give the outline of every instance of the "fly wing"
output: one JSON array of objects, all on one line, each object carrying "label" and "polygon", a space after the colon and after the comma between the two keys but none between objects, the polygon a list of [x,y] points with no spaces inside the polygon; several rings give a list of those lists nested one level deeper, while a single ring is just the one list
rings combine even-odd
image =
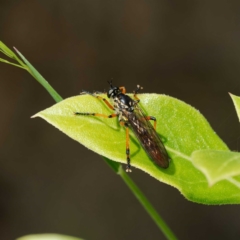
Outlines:
[{"label": "fly wing", "polygon": [[129,125],[131,126],[131,128],[137,137],[142,146],[151,159],[155,161],[156,164],[163,168],[168,168],[169,164],[169,158],[166,150],[160,138],[149,121],[146,118],[142,112],[138,107],[136,107],[134,112],[131,112],[123,111],[123,115],[127,117]]}]

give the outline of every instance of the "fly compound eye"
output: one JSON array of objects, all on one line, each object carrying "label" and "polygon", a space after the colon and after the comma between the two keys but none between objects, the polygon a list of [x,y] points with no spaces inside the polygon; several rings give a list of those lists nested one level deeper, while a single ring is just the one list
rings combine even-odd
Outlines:
[{"label": "fly compound eye", "polygon": [[118,96],[119,90],[119,88],[117,87],[112,87],[114,88],[110,88],[110,90],[109,90],[107,95],[109,99],[110,98],[114,98],[117,94]]},{"label": "fly compound eye", "polygon": [[113,92],[113,89],[110,89],[107,94],[108,98],[110,98]]}]

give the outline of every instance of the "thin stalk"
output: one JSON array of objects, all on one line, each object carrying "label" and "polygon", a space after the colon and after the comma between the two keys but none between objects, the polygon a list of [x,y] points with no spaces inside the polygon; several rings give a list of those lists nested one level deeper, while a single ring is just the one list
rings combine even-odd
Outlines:
[{"label": "thin stalk", "polygon": [[10,65],[12,65],[16,67],[18,67],[22,69],[25,69],[26,71],[26,68],[18,64],[13,63],[8,61],[1,58],[0,57],[0,62],[2,62],[6,63]]},{"label": "thin stalk", "polygon": [[135,196],[156,224],[158,227],[163,233],[167,239],[172,240],[177,240],[177,238],[165,222],[162,217],[158,214],[156,210],[146,197],[144,195],[142,192],[133,181],[129,176],[129,175],[125,173],[121,166],[118,173],[122,179],[124,181],[131,191]]},{"label": "thin stalk", "polygon": [[48,92],[53,98],[56,102],[61,102],[59,101],[63,100],[63,99],[43,77],[31,64],[16,48],[14,48],[28,67],[30,69],[26,69]]}]

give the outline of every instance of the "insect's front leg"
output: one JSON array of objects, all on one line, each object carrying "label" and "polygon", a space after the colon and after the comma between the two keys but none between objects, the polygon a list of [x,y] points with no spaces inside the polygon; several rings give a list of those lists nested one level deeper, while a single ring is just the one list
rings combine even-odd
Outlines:
[{"label": "insect's front leg", "polygon": [[93,94],[93,96],[103,101],[104,101],[104,102],[110,109],[114,110],[114,107],[104,98],[100,96]]},{"label": "insect's front leg", "polygon": [[104,102],[110,109],[114,110],[114,108],[106,99],[102,97],[97,95],[98,94],[100,93],[98,92],[92,93],[85,91],[81,92],[80,95],[82,95],[87,94],[97,98],[98,99],[103,100],[101,101],[105,101]]},{"label": "insect's front leg", "polygon": [[131,168],[130,159],[130,154],[129,139],[129,128],[128,124],[122,121],[120,121],[120,125],[125,127],[126,129],[126,153],[127,163],[126,172],[132,172]]}]

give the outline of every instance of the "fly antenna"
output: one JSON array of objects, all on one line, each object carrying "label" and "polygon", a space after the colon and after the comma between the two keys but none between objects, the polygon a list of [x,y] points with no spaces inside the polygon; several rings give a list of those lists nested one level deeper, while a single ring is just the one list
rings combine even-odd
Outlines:
[{"label": "fly antenna", "polygon": [[112,80],[106,82],[110,83],[109,84],[111,88],[113,88],[112,81]]}]

